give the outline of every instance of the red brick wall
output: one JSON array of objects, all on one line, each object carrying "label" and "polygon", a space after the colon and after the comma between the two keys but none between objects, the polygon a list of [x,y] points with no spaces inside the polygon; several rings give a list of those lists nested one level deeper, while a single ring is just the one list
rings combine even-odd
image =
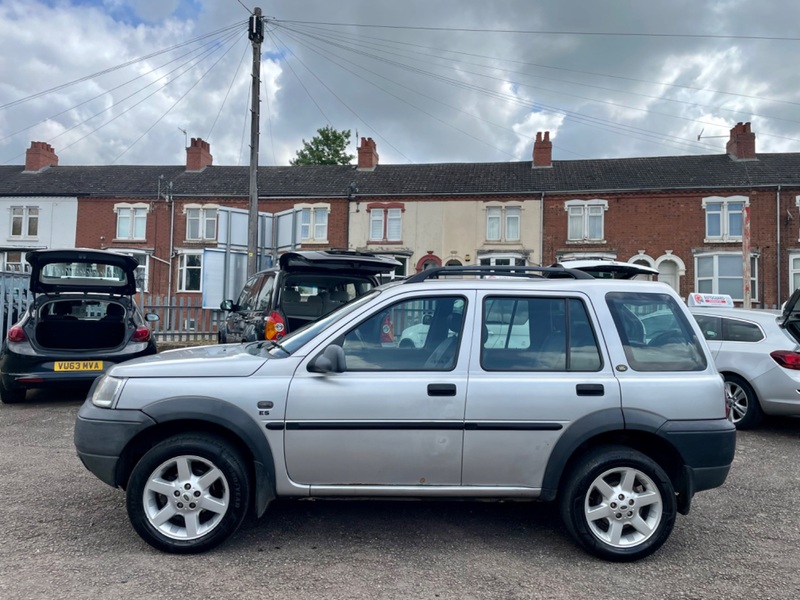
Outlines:
[{"label": "red brick wall", "polygon": [[[111,249],[140,249],[165,261],[169,261],[171,206],[163,200],[119,197],[89,198],[79,198],[78,205],[76,247]],[[316,245],[307,247],[317,249],[346,248],[348,243],[347,228],[348,215],[347,200],[340,198],[291,201],[260,199],[259,211],[274,213],[292,208],[297,203],[326,203],[330,205],[328,228],[329,245],[322,247]],[[173,247],[177,249],[202,248],[208,246],[216,246],[216,242],[186,242],[186,216],[183,209],[186,204],[215,204],[228,208],[249,209],[249,199],[189,198],[175,197],[175,203]],[[145,241],[115,240],[117,219],[114,206],[120,203],[147,203],[151,207],[147,217],[146,237]],[[149,294],[154,295],[167,295],[169,286],[169,266],[158,260],[151,258],[149,265]],[[173,277],[172,292],[179,297],[184,296],[196,297],[198,293],[177,293],[178,283],[177,261],[173,261]]]},{"label": "red brick wall", "polygon": [[[714,250],[741,251],[741,243],[705,243],[705,212],[702,205],[703,197],[743,195],[750,198],[751,224],[751,250],[760,252],[758,279],[758,299],[765,308],[778,305],[788,298],[788,250],[798,248],[798,230],[800,218],[787,225],[787,210],[797,216],[798,210],[793,201],[798,191],[781,190],[781,298],[778,298],[777,279],[776,189],[766,190],[709,190],[686,192],[650,192],[646,193],[545,196],[543,254],[545,263],[554,261],[558,252],[614,252],[619,260],[628,260],[641,250],[656,260],[669,250],[683,261],[686,267],[685,275],[680,278],[680,294],[684,296],[693,291],[695,284],[694,253]],[[563,207],[566,200],[575,199],[589,200],[594,198],[607,200],[608,204],[604,222],[606,244],[567,244],[567,214]]]}]

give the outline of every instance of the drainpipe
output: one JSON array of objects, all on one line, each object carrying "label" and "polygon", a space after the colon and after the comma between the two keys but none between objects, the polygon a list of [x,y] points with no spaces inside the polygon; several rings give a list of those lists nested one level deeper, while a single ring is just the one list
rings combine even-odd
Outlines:
[{"label": "drainpipe", "polygon": [[174,200],[172,192],[173,186],[173,182],[170,180],[168,196],[171,208],[170,227],[170,235],[168,261],[169,261],[168,282],[167,315],[167,322],[168,326],[171,326],[171,314],[170,307],[172,298],[173,272],[174,233],[174,227],[175,211]]},{"label": "drainpipe", "polygon": [[543,238],[544,234],[544,202],[545,194],[542,190],[540,198],[540,233],[539,256],[539,266],[543,266],[543,246],[544,242]]},{"label": "drainpipe", "polygon": [[777,255],[776,259],[777,271],[776,275],[777,287],[777,307],[781,307],[781,262],[782,258],[781,253],[781,228],[780,224],[781,216],[781,185],[778,184],[776,196],[776,251]]}]

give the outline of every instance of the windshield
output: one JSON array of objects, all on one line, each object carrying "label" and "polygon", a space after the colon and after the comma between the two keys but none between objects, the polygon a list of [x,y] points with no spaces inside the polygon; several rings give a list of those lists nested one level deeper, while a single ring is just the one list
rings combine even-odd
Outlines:
[{"label": "windshield", "polygon": [[269,353],[277,357],[290,355],[322,331],[333,324],[344,318],[352,312],[372,300],[381,293],[379,289],[375,289],[364,295],[342,306],[320,319],[290,333],[283,339],[279,340],[280,348],[274,347]]}]

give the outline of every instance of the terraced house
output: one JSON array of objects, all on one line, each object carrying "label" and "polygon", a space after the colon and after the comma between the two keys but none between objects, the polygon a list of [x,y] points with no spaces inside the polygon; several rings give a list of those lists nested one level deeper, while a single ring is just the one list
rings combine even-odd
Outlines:
[{"label": "terraced house", "polygon": [[[394,256],[403,264],[398,277],[440,264],[539,265],[572,258],[603,256],[656,266],[662,279],[684,296],[693,291],[729,293],[741,303],[749,263],[750,294],[753,306],[778,307],[800,283],[800,153],[759,154],[749,122],[733,126],[724,152],[715,155],[554,161],[548,131],[537,135],[530,162],[381,165],[375,141],[361,137],[357,165],[259,167],[260,252],[265,266],[279,252],[289,249],[349,248]],[[12,270],[23,268],[25,251],[46,247],[112,248],[139,258],[142,288],[146,294],[203,297],[206,306],[216,306],[220,297],[235,295],[244,280],[249,175],[247,167],[215,166],[208,142],[192,138],[183,166],[60,166],[55,150],[46,143],[32,142],[23,165],[0,167],[0,251],[0,267]]]}]

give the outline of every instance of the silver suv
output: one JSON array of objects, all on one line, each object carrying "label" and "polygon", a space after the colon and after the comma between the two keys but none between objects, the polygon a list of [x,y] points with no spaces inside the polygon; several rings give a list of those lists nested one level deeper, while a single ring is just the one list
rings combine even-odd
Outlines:
[{"label": "silver suv", "polygon": [[[694,493],[722,485],[728,475],[735,451],[735,428],[727,417],[724,386],[697,326],[678,296],[667,285],[651,282],[595,279],[580,271],[554,267],[534,268],[432,268],[400,282],[380,286],[278,342],[219,345],[167,352],[114,367],[95,384],[77,418],[74,441],[83,464],[105,483],[126,489],[129,518],[135,530],[153,547],[176,553],[200,552],[218,546],[238,528],[249,511],[260,517],[275,497],[387,497],[556,500],[571,537],[598,557],[620,561],[637,559],[655,552],[670,535],[677,513],[688,513]],[[647,339],[641,319],[657,311],[673,320],[670,336]],[[415,344],[400,345],[404,330],[417,326]]]}]

